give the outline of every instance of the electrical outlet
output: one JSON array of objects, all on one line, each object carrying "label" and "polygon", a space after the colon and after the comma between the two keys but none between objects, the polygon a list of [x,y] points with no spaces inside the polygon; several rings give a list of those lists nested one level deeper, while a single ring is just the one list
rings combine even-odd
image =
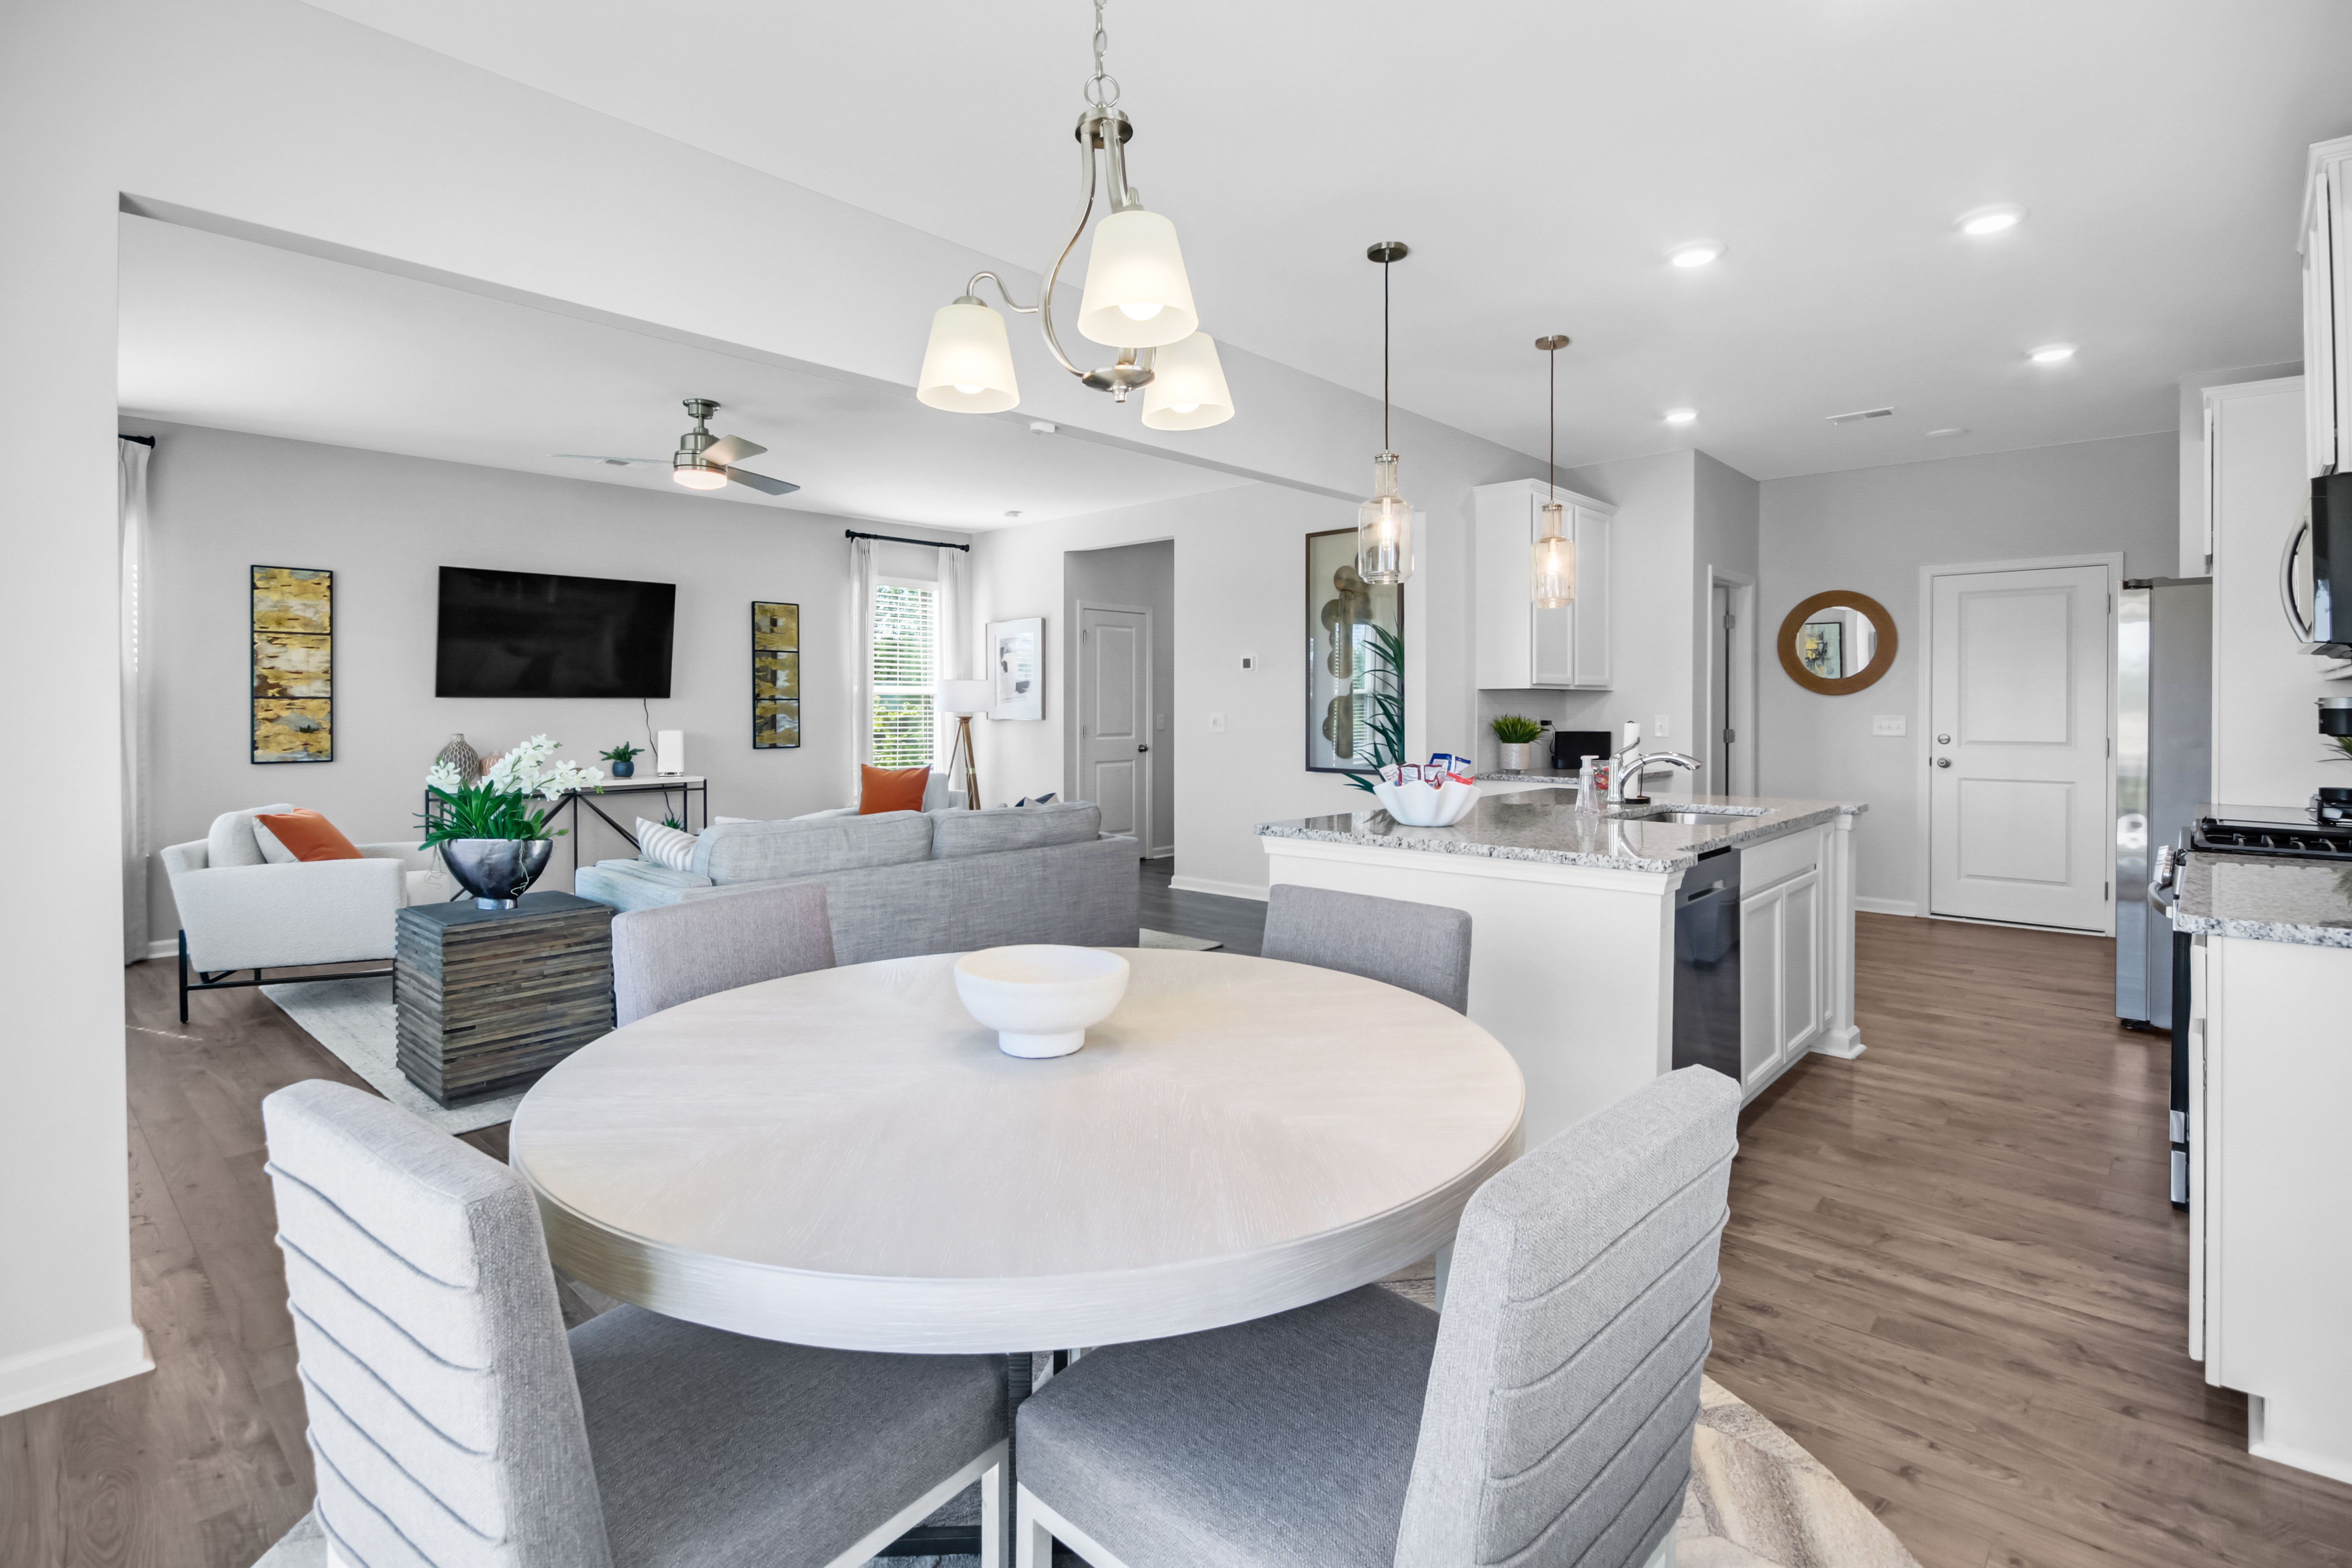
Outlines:
[{"label": "electrical outlet", "polygon": [[1211,712],[1208,716],[1208,727],[1211,732],[1224,732],[1226,729],[1225,714],[1222,712]]},{"label": "electrical outlet", "polygon": [[1664,740],[1670,737],[1670,714],[1659,713],[1656,717],[1655,726],[1653,733],[1654,739]]},{"label": "electrical outlet", "polygon": [[1166,731],[1169,727],[1169,716],[1163,712],[1156,716],[1155,729],[1160,731]]},{"label": "electrical outlet", "polygon": [[1253,672],[1256,667],[1257,656],[1253,653],[1244,653],[1240,656],[1240,670],[1244,673]]},{"label": "electrical outlet", "polygon": [[1874,715],[1872,732],[1874,736],[1887,737],[1902,737],[1907,735],[1907,716],[1900,714],[1887,715]]}]

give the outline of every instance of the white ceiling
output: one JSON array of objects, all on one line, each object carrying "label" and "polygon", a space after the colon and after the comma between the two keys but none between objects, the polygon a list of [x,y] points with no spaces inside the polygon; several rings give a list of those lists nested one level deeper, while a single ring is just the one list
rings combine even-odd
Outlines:
[{"label": "white ceiling", "polygon": [[[2179,375],[2298,356],[2295,234],[2304,144],[2352,130],[2342,75],[2352,52],[2352,6],[2335,0],[1727,0],[1244,3],[1110,3],[1110,63],[1138,128],[1132,173],[1148,203],[1179,225],[1206,331],[1281,362],[1377,394],[1379,279],[1364,245],[1401,237],[1416,252],[1396,270],[1395,396],[1402,406],[1538,454],[1544,447],[1540,332],[1573,335],[1560,367],[1563,461],[1697,445],[1759,478],[2172,428]],[[1043,267],[1073,206],[1071,131],[1089,64],[1090,8],[1080,0],[897,0],[893,5],[730,0],[651,8],[638,0],[312,0],[331,11],[1005,259]],[[1991,241],[1958,237],[1956,216],[2002,201],[2031,209],[2021,227]],[[1685,274],[1663,264],[1667,246],[1700,236],[1728,243],[1723,262]],[[2063,368],[2029,367],[2025,351],[2058,340],[2082,348]],[[1886,404],[1896,417],[1833,428],[1825,416]],[[1669,431],[1658,416],[1678,404],[1703,411],[1696,426]]]},{"label": "white ceiling", "polygon": [[561,461],[557,452],[667,458],[691,423],[679,405],[686,396],[713,397],[723,405],[710,426],[772,448],[744,467],[802,485],[800,492],[773,499],[736,484],[709,494],[713,500],[959,530],[1001,528],[1010,509],[1029,523],[1244,484],[1233,476],[1099,444],[1032,434],[1021,421],[964,417],[923,407],[902,389],[808,374],[762,361],[147,218],[121,216],[119,402],[126,413],[171,421],[682,493],[663,469]]}]

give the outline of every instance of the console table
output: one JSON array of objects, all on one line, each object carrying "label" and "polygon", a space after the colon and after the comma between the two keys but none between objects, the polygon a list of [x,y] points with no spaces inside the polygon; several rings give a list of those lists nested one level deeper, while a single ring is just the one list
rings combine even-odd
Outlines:
[{"label": "console table", "polygon": [[561,892],[531,892],[512,910],[480,910],[470,901],[406,907],[399,911],[395,930],[394,983],[397,1020],[397,1060],[405,1077],[444,1106],[524,1087],[582,1046],[612,1031],[614,1020],[611,958],[612,907]]},{"label": "console table", "polygon": [[[584,805],[635,847],[641,847],[634,833],[595,804],[593,795],[659,792],[667,807],[672,791],[678,795],[677,824],[688,831],[700,831],[693,826],[698,805],[703,828],[709,826],[709,780],[703,775],[655,774],[619,779],[608,778],[593,791],[568,791],[549,805],[546,823],[551,829],[569,811],[572,815],[572,870],[580,869],[580,837],[575,805]],[[428,826],[438,821],[443,809],[428,789],[424,796],[423,818]]]}]

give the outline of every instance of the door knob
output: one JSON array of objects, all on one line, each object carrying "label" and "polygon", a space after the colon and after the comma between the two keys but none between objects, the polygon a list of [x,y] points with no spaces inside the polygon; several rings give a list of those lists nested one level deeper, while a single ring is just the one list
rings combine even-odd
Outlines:
[{"label": "door knob", "polygon": [[1939,768],[1948,768],[1951,765],[1950,759],[1943,757],[1939,757],[1935,760],[1935,765]]},{"label": "door knob", "polygon": [[1937,741],[1938,744],[1950,744],[1950,737],[1948,733],[1937,735]]},{"label": "door knob", "polygon": [[1139,744],[1137,748],[1138,753],[1148,752],[1150,749],[1148,744]]}]

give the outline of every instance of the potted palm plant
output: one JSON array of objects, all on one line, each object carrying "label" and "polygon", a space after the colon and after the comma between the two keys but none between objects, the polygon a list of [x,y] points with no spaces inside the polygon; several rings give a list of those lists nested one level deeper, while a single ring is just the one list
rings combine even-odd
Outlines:
[{"label": "potted palm plant", "polygon": [[1528,745],[1540,738],[1541,727],[1538,721],[1524,716],[1505,714],[1492,720],[1491,727],[1500,744],[1500,768],[1506,772],[1516,773],[1523,771],[1527,765]]},{"label": "potted palm plant", "polygon": [[535,802],[556,802],[572,791],[595,789],[604,779],[600,771],[551,759],[561,744],[541,734],[520,743],[499,759],[485,775],[467,780],[446,761],[436,761],[427,775],[425,847],[437,847],[452,874],[483,909],[511,908],[543,871],[552,851],[552,838],[566,830],[547,828],[548,811]]},{"label": "potted palm plant", "polygon": [[634,775],[634,757],[644,752],[644,749],[625,742],[599,754],[600,758],[612,763],[611,775],[617,779],[627,779]]}]

